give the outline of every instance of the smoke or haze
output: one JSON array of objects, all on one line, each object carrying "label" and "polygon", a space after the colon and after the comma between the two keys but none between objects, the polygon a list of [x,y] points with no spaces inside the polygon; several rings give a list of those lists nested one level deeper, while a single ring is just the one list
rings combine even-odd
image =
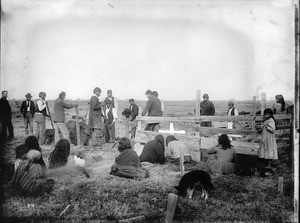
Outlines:
[{"label": "smoke or haze", "polygon": [[211,99],[249,99],[266,91],[268,98],[280,93],[287,98],[292,98],[294,93],[294,10],[293,1],[284,0],[264,1],[198,1],[194,0],[182,1],[150,1],[146,0],[132,1],[114,0],[110,1],[62,0],[19,0],[2,0],[3,15],[1,19],[1,90],[5,89],[9,91],[9,98],[23,98],[28,91],[36,98],[39,91],[45,91],[50,99],[55,99],[62,90],[66,92],[69,99],[89,99],[95,86],[99,86],[105,95],[107,89],[112,89],[115,96],[121,99],[145,99],[144,92],[149,89],[158,91],[162,99],[170,100],[194,99],[196,89],[201,89],[202,93],[208,93]]}]

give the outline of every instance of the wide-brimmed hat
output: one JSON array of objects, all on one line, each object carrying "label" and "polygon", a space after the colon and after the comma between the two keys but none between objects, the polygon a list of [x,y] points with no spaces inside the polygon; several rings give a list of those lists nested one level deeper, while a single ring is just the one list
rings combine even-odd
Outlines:
[{"label": "wide-brimmed hat", "polygon": [[122,115],[126,117],[130,117],[131,113],[130,109],[127,108],[123,110],[125,111],[122,112]]},{"label": "wide-brimmed hat", "polygon": [[31,98],[33,96],[29,93],[28,93],[24,96],[27,98]]}]

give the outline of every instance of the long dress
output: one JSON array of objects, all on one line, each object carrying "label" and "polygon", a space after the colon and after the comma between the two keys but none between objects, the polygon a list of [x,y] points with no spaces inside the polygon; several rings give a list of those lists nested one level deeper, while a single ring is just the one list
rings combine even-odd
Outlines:
[{"label": "long dress", "polygon": [[258,156],[259,158],[270,159],[278,159],[278,155],[277,146],[275,135],[275,121],[271,118],[269,118],[269,119],[263,122],[262,128],[261,139],[259,145],[259,149]]},{"label": "long dress", "polygon": [[230,174],[235,172],[236,170],[236,166],[233,162],[234,156],[236,152],[234,148],[234,147],[229,148],[225,150],[222,149],[221,146],[217,146],[209,149],[208,152],[210,155],[207,161],[209,168],[212,173],[221,174]]}]

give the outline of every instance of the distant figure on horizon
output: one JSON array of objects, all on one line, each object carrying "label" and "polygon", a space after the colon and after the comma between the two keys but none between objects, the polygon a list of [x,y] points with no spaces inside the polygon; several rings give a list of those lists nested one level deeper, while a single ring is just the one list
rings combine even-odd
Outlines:
[{"label": "distant figure on horizon", "polygon": [[35,107],[34,103],[31,99],[32,97],[30,93],[28,93],[25,95],[26,99],[25,102],[24,100],[21,106],[20,111],[24,118],[25,129],[25,133],[28,134],[30,133],[33,134],[33,119],[35,112]]},{"label": "distant figure on horizon", "polygon": [[[227,116],[235,116],[239,115],[238,110],[234,107],[234,103],[233,101],[229,101],[228,103],[228,107]],[[234,126],[235,122],[227,122],[228,129],[232,129],[236,127]]]},{"label": "distant figure on horizon", "polygon": [[[1,132],[0,137],[1,135],[1,141],[5,142],[7,140],[11,141],[10,140],[14,139],[14,131],[11,119],[12,117],[12,111],[9,103],[7,99],[8,95],[8,91],[4,90],[2,92],[2,96],[0,100],[0,116]],[[8,137],[7,139],[7,130],[9,134]]]},{"label": "distant figure on horizon", "polygon": [[59,132],[63,135],[61,136],[69,141],[70,141],[69,132],[66,126],[65,121],[65,108],[68,109],[76,107],[78,107],[78,104],[70,104],[65,101],[66,93],[64,92],[62,92],[58,95],[60,96],[54,101],[54,112],[53,119],[55,126],[55,143],[57,143],[58,142],[60,138],[59,136]]},{"label": "distant figure on horizon", "polygon": [[[209,95],[208,94],[204,94],[203,96],[203,100],[200,104],[200,114],[204,116],[214,116],[215,114],[215,108],[213,102],[212,103],[209,99]],[[207,121],[205,122],[201,122],[201,126],[208,127],[212,127],[212,123],[211,121]]]},{"label": "distant figure on horizon", "polygon": [[45,140],[46,122],[46,116],[49,116],[47,109],[47,105],[48,103],[49,102],[45,101],[46,97],[46,93],[44,92],[40,92],[39,95],[39,97],[36,102],[36,108],[35,119],[36,125],[35,134],[39,141],[40,146],[41,145],[45,144]]},{"label": "distant figure on horizon", "polygon": [[[162,116],[162,114],[161,101],[155,96],[153,96],[151,91],[147,89],[146,94],[146,95],[148,98],[147,104],[142,113],[142,116],[148,115],[149,116],[154,116],[158,117]],[[149,123],[145,128],[145,130],[149,131],[153,131],[158,132],[159,128],[160,128],[159,123]]]}]

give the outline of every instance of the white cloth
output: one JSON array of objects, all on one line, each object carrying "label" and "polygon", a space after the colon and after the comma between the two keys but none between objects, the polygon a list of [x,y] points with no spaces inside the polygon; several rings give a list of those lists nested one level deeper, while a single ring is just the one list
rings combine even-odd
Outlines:
[{"label": "white cloth", "polygon": [[[238,111],[235,107],[234,110],[234,116],[240,115],[238,113]],[[231,114],[233,108],[232,108],[230,109],[229,110],[227,115],[229,116],[233,116]]]},{"label": "white cloth", "polygon": [[30,101],[26,101],[27,111],[30,111],[30,104],[31,102]]},{"label": "white cloth", "polygon": [[[117,110],[114,108],[112,108],[112,111],[114,122],[117,118]],[[107,105],[105,110],[106,114],[105,113],[106,117],[108,117],[108,113],[110,109]]]},{"label": "white cloth", "polygon": [[46,109],[46,103],[43,99],[39,98],[37,101],[37,103],[38,111],[36,112],[41,112],[45,107]]}]

